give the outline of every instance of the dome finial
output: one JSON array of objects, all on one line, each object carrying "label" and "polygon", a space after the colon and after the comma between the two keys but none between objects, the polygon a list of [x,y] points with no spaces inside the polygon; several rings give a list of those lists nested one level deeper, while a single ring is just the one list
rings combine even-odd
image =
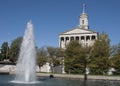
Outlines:
[{"label": "dome finial", "polygon": [[85,13],[85,9],[86,5],[87,4],[83,3],[83,15]]}]

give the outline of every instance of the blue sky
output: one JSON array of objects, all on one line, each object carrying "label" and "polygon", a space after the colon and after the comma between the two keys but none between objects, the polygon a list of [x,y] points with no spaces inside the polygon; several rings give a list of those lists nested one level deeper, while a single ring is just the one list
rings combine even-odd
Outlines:
[{"label": "blue sky", "polygon": [[91,29],[96,31],[100,33],[104,31],[104,32],[108,34],[111,41],[111,45],[116,44],[118,44],[120,41],[120,0],[0,0],[0,45],[4,42],[6,41],[10,43],[9,44],[16,38],[24,35],[24,30],[25,32],[27,22],[31,19],[34,26],[35,35],[36,43],[37,47],[48,46],[58,47],[58,39],[59,33],[60,33],[75,27],[79,25],[79,17],[78,17],[82,12],[82,4],[85,3],[86,5],[86,12],[89,16],[89,25]]}]

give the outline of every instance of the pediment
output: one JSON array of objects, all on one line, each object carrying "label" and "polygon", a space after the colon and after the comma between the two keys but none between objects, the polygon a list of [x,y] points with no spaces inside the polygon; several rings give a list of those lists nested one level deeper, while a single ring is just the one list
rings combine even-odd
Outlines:
[{"label": "pediment", "polygon": [[83,34],[88,33],[93,33],[95,32],[88,29],[84,29],[76,28],[77,29],[73,29],[62,33],[63,34],[82,34],[85,33]]}]

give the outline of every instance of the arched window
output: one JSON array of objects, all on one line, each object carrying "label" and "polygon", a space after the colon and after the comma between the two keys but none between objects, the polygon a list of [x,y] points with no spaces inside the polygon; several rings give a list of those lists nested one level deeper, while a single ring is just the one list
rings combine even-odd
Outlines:
[{"label": "arched window", "polygon": [[92,40],[95,40],[96,38],[97,37],[93,35],[92,38]]},{"label": "arched window", "polygon": [[90,36],[86,36],[86,41],[90,40]]},{"label": "arched window", "polygon": [[71,37],[71,41],[74,40],[74,37]]},{"label": "arched window", "polygon": [[61,41],[64,41],[64,37],[61,37]]},{"label": "arched window", "polygon": [[77,35],[76,40],[79,40],[79,36],[78,37]]},{"label": "arched window", "polygon": [[69,40],[69,37],[66,37],[66,40]]},{"label": "arched window", "polygon": [[81,40],[84,40],[84,36],[81,36]]},{"label": "arched window", "polygon": [[82,24],[84,25],[84,20],[82,20]]}]

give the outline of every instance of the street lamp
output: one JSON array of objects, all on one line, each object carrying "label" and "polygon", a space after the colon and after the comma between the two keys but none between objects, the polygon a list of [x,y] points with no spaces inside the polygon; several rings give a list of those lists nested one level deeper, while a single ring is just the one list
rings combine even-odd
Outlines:
[{"label": "street lamp", "polygon": [[85,57],[84,64],[84,80],[87,80],[87,76],[86,72],[87,64],[86,58]]},{"label": "street lamp", "polygon": [[89,55],[87,55],[87,56],[84,60],[84,80],[87,80],[87,76],[89,73],[89,71],[87,67],[87,61],[89,57]]}]

